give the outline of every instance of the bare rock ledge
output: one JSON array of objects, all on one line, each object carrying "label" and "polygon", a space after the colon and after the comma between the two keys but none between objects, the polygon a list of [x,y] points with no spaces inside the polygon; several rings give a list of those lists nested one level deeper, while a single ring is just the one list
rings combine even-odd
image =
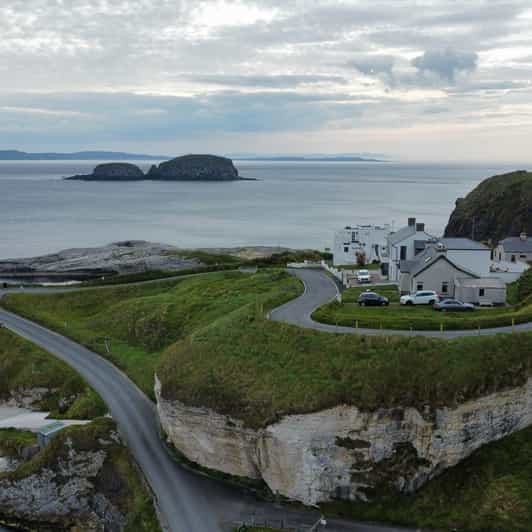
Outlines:
[{"label": "bare rock ledge", "polygon": [[205,467],[232,475],[265,481],[271,491],[309,505],[339,499],[366,501],[375,497],[381,488],[391,486],[401,492],[412,492],[446,469],[455,465],[480,447],[532,424],[532,378],[523,386],[492,394],[453,408],[428,409],[422,413],[414,408],[383,409],[373,412],[364,412],[352,406],[343,405],[316,413],[286,416],[278,422],[258,430],[246,428],[242,422],[206,408],[191,407],[175,400],[166,400],[161,393],[161,384],[156,377],[155,390],[160,421],[170,443],[189,460]]}]

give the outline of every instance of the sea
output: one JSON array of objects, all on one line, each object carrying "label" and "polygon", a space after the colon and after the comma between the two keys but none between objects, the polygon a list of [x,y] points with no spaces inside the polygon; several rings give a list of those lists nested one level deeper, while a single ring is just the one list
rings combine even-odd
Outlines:
[{"label": "sea", "polygon": [[[241,177],[257,179],[228,182],[102,182],[64,181],[63,176],[90,173],[98,161],[0,161],[0,259],[35,256],[73,247],[98,246],[117,241],[136,239],[172,244],[185,248],[264,245],[322,249],[332,246],[334,231],[348,225],[389,223],[398,228],[406,224],[408,217],[415,217],[426,225],[428,231],[436,235],[442,234],[457,197],[463,196],[488,176],[523,168],[522,164],[480,164],[333,162],[300,161],[296,162],[235,161]],[[154,161],[134,162],[146,170]]]}]

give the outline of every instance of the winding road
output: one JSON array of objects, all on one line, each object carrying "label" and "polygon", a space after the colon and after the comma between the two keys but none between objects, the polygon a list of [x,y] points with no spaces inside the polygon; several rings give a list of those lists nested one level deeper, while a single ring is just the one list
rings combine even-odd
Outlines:
[{"label": "winding road", "polygon": [[[315,511],[261,501],[248,492],[190,471],[174,461],[161,439],[155,406],[127,376],[104,358],[69,339],[17,315],[0,308],[0,322],[9,329],[63,360],[80,373],[105,401],[123,437],[145,476],[154,494],[163,528],[172,532],[227,532],[233,530],[236,524],[251,521],[281,525],[288,522],[290,526],[310,529],[319,514]],[[333,519],[328,521],[326,529],[332,532],[398,532],[405,529]],[[54,290],[25,289],[24,292],[49,293]],[[0,299],[5,291],[0,290]]]},{"label": "winding road", "polygon": [[270,314],[270,319],[324,332],[349,334],[382,335],[420,336],[448,339],[467,336],[481,336],[524,331],[532,331],[532,322],[509,326],[471,330],[421,331],[358,328],[326,324],[314,321],[311,316],[316,309],[336,298],[339,292],[338,288],[334,280],[321,269],[291,269],[290,272],[296,276],[304,283],[305,289],[301,296],[273,310]]}]

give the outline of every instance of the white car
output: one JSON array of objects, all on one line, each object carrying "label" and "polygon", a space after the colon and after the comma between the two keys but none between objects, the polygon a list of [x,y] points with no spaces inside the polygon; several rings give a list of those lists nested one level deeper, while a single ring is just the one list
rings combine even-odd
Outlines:
[{"label": "white car", "polygon": [[371,281],[371,277],[368,269],[362,269],[357,271],[357,282],[360,283],[370,283]]},{"label": "white car", "polygon": [[412,294],[401,296],[400,301],[400,305],[432,305],[440,301],[439,295],[434,291],[422,290],[423,291],[418,291]]}]

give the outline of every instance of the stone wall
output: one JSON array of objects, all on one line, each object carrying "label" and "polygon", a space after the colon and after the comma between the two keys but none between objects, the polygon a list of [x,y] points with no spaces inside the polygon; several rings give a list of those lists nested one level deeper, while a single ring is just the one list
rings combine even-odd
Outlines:
[{"label": "stone wall", "polygon": [[286,416],[281,421],[258,430],[246,429],[241,421],[204,408],[190,407],[174,400],[165,400],[157,378],[155,389],[160,420],[170,442],[188,459],[202,466],[229,474],[264,481],[273,492],[307,504],[315,504],[333,499],[368,500],[374,497],[381,488],[392,486],[400,492],[413,492],[431,478],[465,458],[478,448],[532,424],[532,379],[522,386],[467,402],[455,408],[424,409],[423,413],[414,408],[383,409],[373,412],[363,412],[355,407],[343,405],[316,413]]}]

